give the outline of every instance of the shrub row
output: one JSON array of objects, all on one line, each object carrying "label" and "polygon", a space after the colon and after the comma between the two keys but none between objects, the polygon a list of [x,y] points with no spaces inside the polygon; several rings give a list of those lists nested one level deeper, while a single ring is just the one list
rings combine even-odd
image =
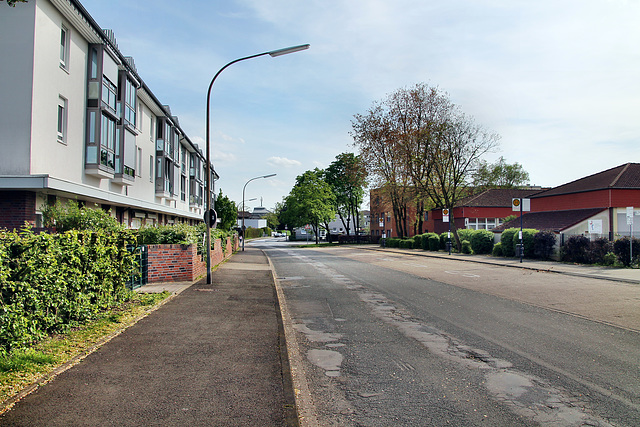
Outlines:
[{"label": "shrub row", "polygon": [[[491,254],[495,256],[515,257],[516,253],[516,246],[519,242],[518,235],[519,229],[507,229],[502,233],[501,242],[494,245],[494,233],[489,230],[479,230],[463,229],[457,230],[461,243],[461,252],[468,254]],[[434,251],[447,250],[448,232],[444,232],[439,235],[435,233],[426,233],[409,239],[389,238],[383,243],[387,246],[394,248],[410,248]],[[555,235],[551,232],[542,232],[532,229],[524,229],[523,236],[525,249],[524,257],[547,259],[552,255],[555,242]],[[455,242],[451,236],[453,246],[455,249]]]},{"label": "shrub row", "polygon": [[[633,251],[634,257],[633,263],[638,263],[640,260],[640,240],[634,238],[631,243],[628,236],[611,242],[605,238],[599,238],[592,241],[584,236],[579,235],[569,237],[560,251],[561,259],[566,262],[570,262],[586,264],[596,264],[612,265],[617,262],[619,262],[626,266],[632,265],[631,250]],[[629,247],[633,244],[633,248]]]},{"label": "shrub row", "polygon": [[23,348],[48,334],[62,332],[91,318],[96,314],[127,300],[131,294],[125,284],[135,266],[135,257],[126,247],[137,243],[134,232],[124,230],[114,233],[102,231],[83,231],[71,230],[61,234],[33,234],[30,229],[24,229],[20,232],[0,232],[0,356],[18,348]]}]

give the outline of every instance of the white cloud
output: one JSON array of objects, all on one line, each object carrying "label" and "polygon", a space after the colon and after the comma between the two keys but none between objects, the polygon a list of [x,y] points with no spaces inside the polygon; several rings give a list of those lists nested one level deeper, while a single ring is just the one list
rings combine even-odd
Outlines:
[{"label": "white cloud", "polygon": [[301,162],[300,161],[279,157],[274,156],[267,159],[267,163],[275,167],[290,167],[301,166]]}]

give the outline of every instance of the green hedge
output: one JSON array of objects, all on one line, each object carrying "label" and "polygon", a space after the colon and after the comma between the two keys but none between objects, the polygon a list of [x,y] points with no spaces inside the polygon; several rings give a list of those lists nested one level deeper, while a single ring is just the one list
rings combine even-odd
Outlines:
[{"label": "green hedge", "polygon": [[501,240],[500,240],[503,256],[508,257],[515,257],[515,251],[514,240],[517,240],[519,229],[515,228],[509,228],[511,229],[504,230],[501,235]]},{"label": "green hedge", "polygon": [[473,232],[470,239],[471,247],[474,253],[479,254],[491,254],[494,244],[494,233],[489,230],[473,230]]},{"label": "green hedge", "polygon": [[0,322],[0,354],[6,354],[15,349],[23,348],[51,333],[62,332],[91,318],[97,314],[130,298],[131,293],[125,284],[135,266],[135,256],[126,249],[130,245],[135,245],[136,239],[133,232],[125,230],[114,233],[99,231],[81,231],[71,230],[61,234],[33,234],[28,228],[19,232],[0,232],[0,289],[1,293]]}]

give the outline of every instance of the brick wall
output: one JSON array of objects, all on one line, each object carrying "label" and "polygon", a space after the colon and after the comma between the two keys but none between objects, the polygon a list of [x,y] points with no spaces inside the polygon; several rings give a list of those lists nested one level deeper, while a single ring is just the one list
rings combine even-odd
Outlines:
[{"label": "brick wall", "polygon": [[[206,261],[197,254],[197,249],[196,245],[184,245],[175,244],[171,245],[148,245],[148,283],[166,282],[193,281],[206,274]],[[216,266],[232,255],[234,250],[238,250],[238,244],[233,245],[231,239],[227,239],[226,244],[227,249],[223,252],[222,247],[222,243],[220,239],[214,239],[211,254],[211,263],[212,267]]]},{"label": "brick wall", "polygon": [[36,217],[35,213],[36,203],[36,193],[27,191],[0,191],[0,228],[15,229],[20,228],[24,225],[25,221],[35,227]]}]

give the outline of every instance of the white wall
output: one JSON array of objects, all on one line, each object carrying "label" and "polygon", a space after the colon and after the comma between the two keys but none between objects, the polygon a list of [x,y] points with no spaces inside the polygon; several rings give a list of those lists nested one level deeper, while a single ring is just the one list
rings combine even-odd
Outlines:
[{"label": "white wall", "polygon": [[0,175],[23,175],[29,173],[30,165],[30,141],[33,61],[33,48],[36,1],[21,3],[12,8],[4,2],[0,2],[0,58],[0,92],[1,96],[0,113]]},{"label": "white wall", "polygon": [[[84,173],[84,137],[86,109],[86,83],[88,42],[65,20],[60,12],[49,1],[36,1],[36,29],[34,53],[34,76],[33,89],[31,174],[43,174],[73,182],[82,182]],[[67,122],[66,145],[57,141],[58,100],[61,95],[67,100]],[[60,66],[60,38],[61,24],[69,30],[70,46],[66,70]]]}]

